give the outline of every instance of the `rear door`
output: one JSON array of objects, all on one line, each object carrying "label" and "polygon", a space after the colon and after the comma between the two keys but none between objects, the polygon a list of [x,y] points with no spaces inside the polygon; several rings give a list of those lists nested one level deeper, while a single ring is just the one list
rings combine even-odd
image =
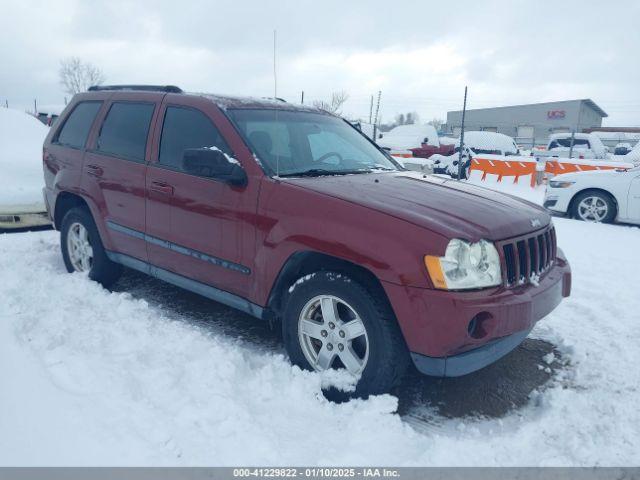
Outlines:
[{"label": "rear door", "polygon": [[128,255],[144,261],[147,260],[146,244],[144,240],[145,222],[145,186],[146,162],[149,158],[151,149],[150,143],[151,128],[164,94],[158,93],[137,92],[116,95],[112,97],[103,113],[99,129],[94,133],[84,160],[83,188],[96,204],[99,210],[97,221],[101,223],[102,231],[106,233],[105,247],[110,250]]},{"label": "rear door", "polygon": [[100,94],[94,96],[89,100],[81,100],[69,107],[70,111],[66,114],[60,127],[50,133],[52,141],[46,142],[43,154],[45,183],[47,187],[47,207],[52,215],[55,199],[53,195],[57,191],[80,192],[82,166],[85,149],[91,130],[108,95]]},{"label": "rear door", "polygon": [[[228,120],[211,101],[195,97],[168,95],[162,107],[154,142],[154,160],[149,166],[147,174],[147,236],[149,260],[152,264],[189,278],[247,298],[251,287],[255,245],[255,219],[261,174],[257,165],[248,165],[253,159]],[[213,179],[183,172],[182,159],[186,148],[216,147],[238,160],[248,174],[248,184],[242,187],[232,186]]]}]

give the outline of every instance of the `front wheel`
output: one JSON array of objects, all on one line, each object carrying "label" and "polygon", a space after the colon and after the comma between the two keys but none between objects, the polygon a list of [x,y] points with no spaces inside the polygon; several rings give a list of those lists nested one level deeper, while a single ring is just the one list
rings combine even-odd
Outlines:
[{"label": "front wheel", "polygon": [[361,397],[387,392],[399,382],[408,363],[408,351],[396,321],[388,306],[364,287],[343,274],[332,272],[317,272],[294,285],[287,302],[282,325],[285,346],[293,363],[307,370],[323,371],[330,369],[344,369],[359,378],[354,395]]},{"label": "front wheel", "polygon": [[121,275],[122,267],[110,260],[107,256],[94,221],[87,208],[78,207],[70,210],[65,215],[61,224],[61,249],[65,265],[69,273],[76,272],[86,273],[93,280],[97,281],[107,288],[111,286]]},{"label": "front wheel", "polygon": [[573,202],[572,216],[577,219],[589,222],[597,222],[610,223],[615,219],[616,213],[616,207],[615,203],[610,195],[604,192],[598,191],[587,191],[578,195]]}]

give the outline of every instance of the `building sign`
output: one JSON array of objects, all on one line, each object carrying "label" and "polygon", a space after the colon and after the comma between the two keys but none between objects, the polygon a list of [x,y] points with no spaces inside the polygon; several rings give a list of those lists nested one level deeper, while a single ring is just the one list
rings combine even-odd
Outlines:
[{"label": "building sign", "polygon": [[550,119],[564,119],[565,117],[565,110],[549,110],[547,113],[547,118]]}]

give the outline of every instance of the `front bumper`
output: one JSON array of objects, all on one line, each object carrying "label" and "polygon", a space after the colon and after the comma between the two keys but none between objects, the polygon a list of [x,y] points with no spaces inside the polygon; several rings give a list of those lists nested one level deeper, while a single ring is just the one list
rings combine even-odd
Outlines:
[{"label": "front bumper", "polygon": [[[540,280],[537,286],[529,284],[513,288],[500,287],[495,289],[463,292],[452,292],[401,286],[384,282],[383,286],[390,300],[416,367],[425,374],[440,376],[459,376],[475,371],[495,361],[518,346],[537,322],[556,308],[563,298],[569,296],[571,288],[571,269],[562,253],[559,249],[555,264]],[[478,318],[481,322],[481,329],[471,327],[478,325]]]},{"label": "front bumper", "polygon": [[546,209],[555,214],[564,215],[568,213],[570,202],[573,195],[571,191],[562,191],[565,189],[555,189],[549,190],[548,188],[545,196],[543,205]]},{"label": "front bumper", "polygon": [[439,357],[430,357],[415,353],[411,353],[411,357],[415,365],[420,372],[426,375],[442,377],[455,377],[464,375],[478,370],[496,361],[510,352],[523,342],[531,330],[521,331],[502,338],[494,340],[483,346],[454,356],[438,358]]}]

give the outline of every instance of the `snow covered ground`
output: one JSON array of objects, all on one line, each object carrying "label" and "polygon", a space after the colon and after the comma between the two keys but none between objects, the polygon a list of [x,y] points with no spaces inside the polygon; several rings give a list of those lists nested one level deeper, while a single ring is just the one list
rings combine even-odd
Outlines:
[{"label": "snow covered ground", "polygon": [[[59,253],[57,232],[0,234],[0,465],[229,465],[284,464],[307,465],[631,465],[640,463],[640,359],[638,279],[640,228],[590,224],[555,218],[559,242],[571,262],[574,274],[573,295],[536,327],[531,335],[556,346],[528,367],[534,372],[549,372],[549,380],[504,413],[493,417],[460,413],[444,415],[435,403],[412,404],[397,413],[398,398],[390,395],[340,404],[329,403],[321,394],[322,376],[290,366],[276,337],[263,323],[204,299],[133,274],[116,287],[135,294],[106,291],[80,274],[67,275]],[[514,379],[507,370],[487,387],[485,402],[508,401]],[[456,380],[461,396],[479,389],[483,371]],[[541,192],[503,182],[495,187],[536,199]],[[437,390],[439,382],[414,378],[406,389]],[[514,362],[522,347],[499,362],[504,366]]]},{"label": "snow covered ground", "polygon": [[0,207],[19,205],[29,206],[43,203],[42,190],[44,186],[42,160],[42,146],[49,129],[33,116],[21,111],[0,107]]}]

